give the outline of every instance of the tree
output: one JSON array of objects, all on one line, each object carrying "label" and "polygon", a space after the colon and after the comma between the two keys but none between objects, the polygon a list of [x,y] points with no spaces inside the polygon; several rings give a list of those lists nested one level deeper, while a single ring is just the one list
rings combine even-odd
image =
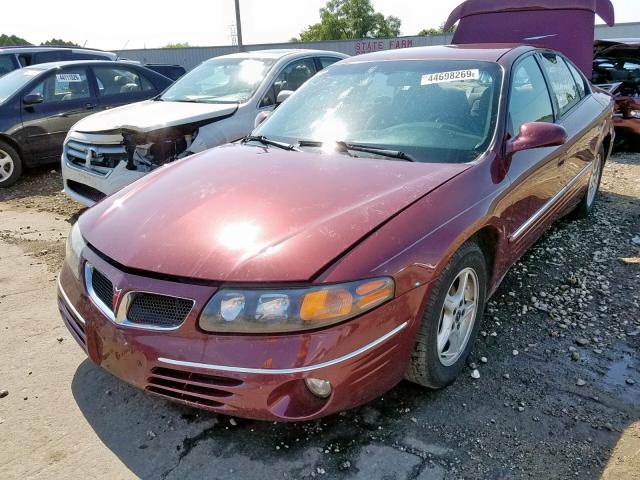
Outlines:
[{"label": "tree", "polygon": [[164,46],[163,48],[186,48],[190,47],[189,43],[187,42],[183,42],[185,43],[170,43]]},{"label": "tree", "polygon": [[28,45],[32,45],[28,41],[22,38],[12,35],[0,34],[0,46],[13,46]]},{"label": "tree", "polygon": [[421,30],[418,34],[420,36],[434,36],[447,34],[454,33],[456,29],[456,25],[454,25],[445,31],[444,28],[444,22],[437,28],[433,28],[425,29]]},{"label": "tree", "polygon": [[310,41],[367,38],[399,37],[401,23],[400,19],[394,16],[386,17],[382,14],[375,11],[370,0],[329,0],[325,6],[320,9],[320,22],[309,26],[301,32],[299,39],[292,39],[292,41],[300,41],[305,42]]},{"label": "tree", "polygon": [[69,41],[65,41],[61,39],[58,39],[54,38],[41,43],[42,46],[59,46],[76,47],[80,47],[80,45],[76,43]]}]

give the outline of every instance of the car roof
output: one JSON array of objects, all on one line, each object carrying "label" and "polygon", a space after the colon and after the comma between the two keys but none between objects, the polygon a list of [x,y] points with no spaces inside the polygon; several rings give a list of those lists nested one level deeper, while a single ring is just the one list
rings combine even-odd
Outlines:
[{"label": "car roof", "polygon": [[73,60],[71,61],[60,61],[36,64],[24,67],[26,69],[48,70],[68,66],[100,65],[102,66],[106,65],[127,66],[141,66],[134,63],[121,61],[99,60]]},{"label": "car roof", "polygon": [[81,47],[71,46],[44,46],[22,45],[17,46],[0,46],[0,53],[6,53],[9,51],[14,50],[17,52],[28,52],[26,53],[35,52],[61,51],[76,50],[97,53],[101,53],[109,55],[116,55],[115,53],[94,48]]},{"label": "car roof", "polygon": [[460,60],[497,62],[506,55],[513,52],[518,55],[530,50],[536,49],[535,47],[518,44],[466,44],[462,45],[447,45],[407,48],[381,51],[350,57],[341,63],[355,63],[367,61],[386,61],[409,60]]},{"label": "car roof", "polygon": [[595,41],[596,45],[600,44],[601,45],[624,45],[635,46],[640,45],[640,38],[609,38],[605,39],[599,39]]},{"label": "car roof", "polygon": [[[258,58],[273,59],[277,60],[288,56],[301,55],[330,55],[337,56],[341,58],[347,57],[347,55],[339,52],[323,50],[309,49],[270,49],[268,50],[255,50],[224,55],[221,57],[229,58],[241,58],[245,57],[250,58]],[[216,58],[221,58],[219,57],[213,57]]]}]

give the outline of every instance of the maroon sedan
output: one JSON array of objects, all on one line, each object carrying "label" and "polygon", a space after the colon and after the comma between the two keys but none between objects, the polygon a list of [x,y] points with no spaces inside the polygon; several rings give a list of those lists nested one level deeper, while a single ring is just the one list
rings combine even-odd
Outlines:
[{"label": "maroon sedan", "polygon": [[311,419],[369,402],[405,378],[431,388],[445,387],[460,373],[476,339],[485,304],[511,266],[554,220],[570,212],[586,217],[593,208],[603,167],[612,143],[613,98],[593,89],[585,77],[561,53],[525,46],[473,45],[418,48],[375,53],[344,60],[312,78],[242,142],[213,149],[161,168],[83,213],[69,237],[66,263],[59,279],[59,305],[65,324],[92,361],[128,383],[164,398],[217,412],[253,418],[286,421]]}]

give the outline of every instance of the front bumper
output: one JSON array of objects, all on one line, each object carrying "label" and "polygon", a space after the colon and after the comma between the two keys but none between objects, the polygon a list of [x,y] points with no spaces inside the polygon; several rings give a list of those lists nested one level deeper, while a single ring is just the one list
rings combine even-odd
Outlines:
[{"label": "front bumper", "polygon": [[[66,140],[61,159],[61,168],[64,184],[64,193],[77,202],[89,207],[106,197],[118,191],[146,174],[146,172],[127,170],[125,161],[121,161],[113,168],[89,166],[72,162],[68,155],[69,150],[68,146],[79,145],[84,149],[91,150],[97,154],[103,150],[123,149],[121,145],[122,136],[110,134],[88,134],[77,132],[71,132]],[[84,150],[75,154],[84,156]]]},{"label": "front bumper", "polygon": [[[320,331],[281,335],[211,335],[198,330],[197,319],[201,310],[216,290],[212,287],[151,279],[122,272],[89,251],[88,260],[125,292],[136,289],[193,298],[196,305],[181,327],[171,331],[155,331],[116,324],[101,312],[88,296],[85,288],[66,267],[61,272],[58,295],[59,308],[67,328],[92,360],[119,378],[143,390],[177,402],[221,413],[256,419],[287,421],[309,420],[363,404],[383,394],[403,378],[413,347],[427,285],[415,289],[354,320]],[[303,382],[308,377],[330,380],[334,389],[327,399],[314,396]]]}]

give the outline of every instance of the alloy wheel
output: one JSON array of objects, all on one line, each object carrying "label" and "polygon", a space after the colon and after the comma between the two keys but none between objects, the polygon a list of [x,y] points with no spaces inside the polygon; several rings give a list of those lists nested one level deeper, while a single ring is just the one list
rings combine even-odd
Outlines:
[{"label": "alloy wheel", "polygon": [[479,291],[479,284],[476,272],[471,268],[465,268],[456,277],[450,286],[444,301],[437,333],[437,350],[441,364],[448,367],[456,363],[462,355],[465,350],[474,326],[478,309]]},{"label": "alloy wheel", "polygon": [[13,158],[4,150],[0,149],[0,183],[1,183],[10,178],[13,173],[15,167]]}]

